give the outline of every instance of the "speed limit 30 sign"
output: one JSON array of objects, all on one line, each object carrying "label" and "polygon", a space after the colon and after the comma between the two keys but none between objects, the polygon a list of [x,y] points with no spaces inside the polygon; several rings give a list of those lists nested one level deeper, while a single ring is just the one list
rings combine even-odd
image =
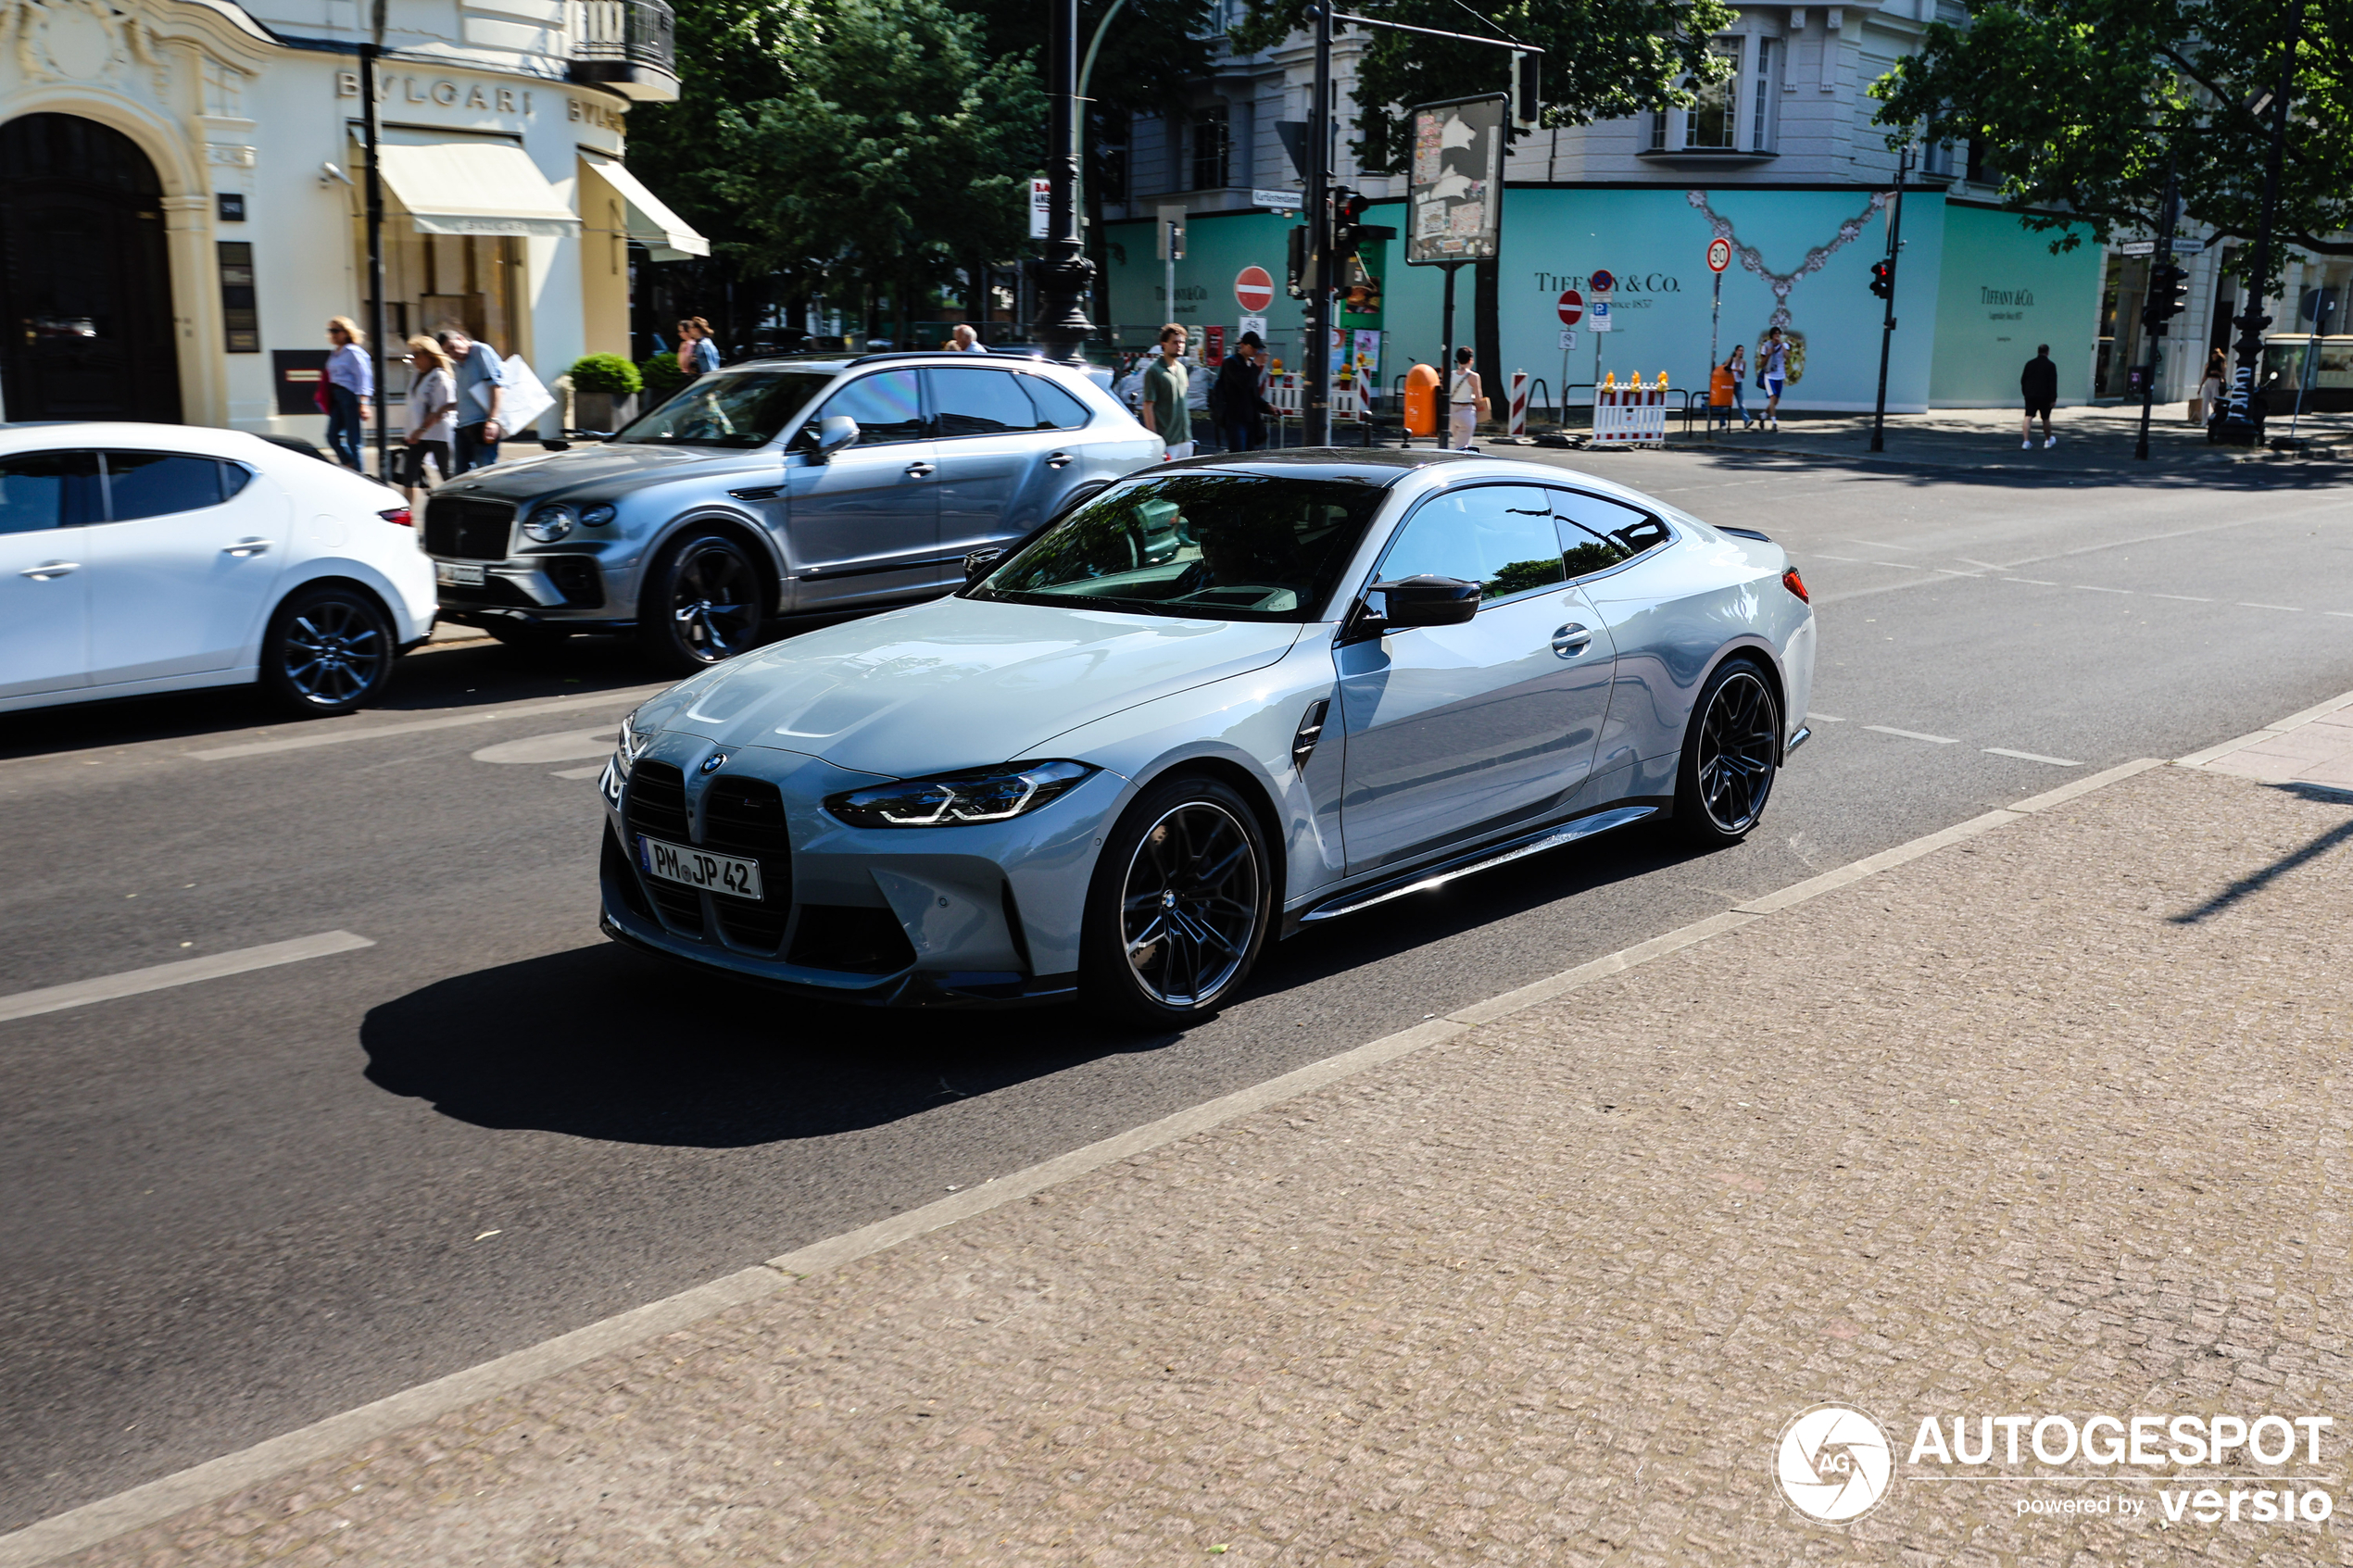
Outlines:
[{"label": "speed limit 30 sign", "polygon": [[1732,248],[1728,239],[1719,236],[1711,241],[1706,250],[1706,262],[1712,271],[1720,273],[1728,268],[1732,255]]}]

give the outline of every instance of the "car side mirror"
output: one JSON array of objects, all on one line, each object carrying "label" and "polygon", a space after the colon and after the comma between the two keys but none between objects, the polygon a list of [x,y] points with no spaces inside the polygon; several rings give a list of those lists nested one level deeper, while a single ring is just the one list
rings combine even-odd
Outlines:
[{"label": "car side mirror", "polygon": [[1479,608],[1482,591],[1479,583],[1459,579],[1425,574],[1390,582],[1378,582],[1369,585],[1366,593],[1378,593],[1384,596],[1385,612],[1380,620],[1390,628],[1456,625],[1472,621]]},{"label": "car side mirror", "polygon": [[815,461],[824,463],[835,453],[856,444],[862,432],[856,421],[846,416],[830,416],[821,420],[814,428],[803,426],[794,441],[795,446],[808,450]]},{"label": "car side mirror", "polygon": [[967,586],[977,582],[990,572],[1005,558],[1007,553],[1002,547],[988,547],[969,552],[963,558],[964,576]]}]

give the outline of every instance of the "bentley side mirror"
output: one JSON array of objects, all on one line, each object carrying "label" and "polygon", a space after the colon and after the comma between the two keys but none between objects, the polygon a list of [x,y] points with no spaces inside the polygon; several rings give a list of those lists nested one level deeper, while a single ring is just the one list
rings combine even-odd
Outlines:
[{"label": "bentley side mirror", "polygon": [[846,416],[828,416],[813,426],[804,425],[795,437],[794,447],[809,451],[814,461],[824,463],[835,453],[856,444],[861,433],[857,422]]},{"label": "bentley side mirror", "polygon": [[1387,628],[1457,625],[1472,621],[1478,610],[1482,593],[1479,583],[1458,579],[1425,574],[1390,582],[1378,582],[1368,585],[1367,592],[1384,596],[1385,611],[1381,619]]},{"label": "bentley side mirror", "polygon": [[968,586],[985,577],[1003,560],[1007,553],[1002,547],[987,547],[967,553],[963,561],[965,581]]}]

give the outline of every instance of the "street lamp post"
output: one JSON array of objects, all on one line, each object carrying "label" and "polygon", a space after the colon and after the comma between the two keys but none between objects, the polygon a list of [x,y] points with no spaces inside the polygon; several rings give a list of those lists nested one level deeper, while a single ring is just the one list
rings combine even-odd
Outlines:
[{"label": "street lamp post", "polygon": [[1051,359],[1076,363],[1080,347],[1094,330],[1086,307],[1095,269],[1085,256],[1077,222],[1076,188],[1079,169],[1075,135],[1078,109],[1076,74],[1077,0],[1051,0],[1047,82],[1050,95],[1049,233],[1042,257],[1029,263],[1038,305],[1032,331]]},{"label": "street lamp post", "polygon": [[1302,408],[1302,444],[1312,447],[1330,445],[1330,363],[1333,274],[1337,258],[1331,256],[1330,173],[1333,19],[1329,0],[1311,6],[1315,31],[1309,130],[1304,140],[1310,150],[1302,216],[1308,227],[1307,247],[1314,285],[1307,297]]},{"label": "street lamp post", "polygon": [[2252,269],[2247,277],[2245,311],[2234,322],[2242,331],[2236,345],[2238,361],[2225,414],[2211,430],[2214,441],[2253,446],[2262,441],[2262,422],[2255,401],[2263,352],[2262,332],[2272,320],[2262,311],[2264,291],[2270,286],[2274,229],[2289,107],[2304,15],[2303,0],[2291,0],[2278,89],[2272,95],[2273,132],[2266,157],[2264,187]]},{"label": "street lamp post", "polygon": [[378,477],[390,483],[384,341],[385,307],[383,243],[384,209],[380,166],[380,123],[376,65],[383,51],[386,24],[386,0],[373,0],[371,40],[359,46],[364,172],[365,225],[367,252],[369,331],[372,351],[375,425],[374,435]]}]

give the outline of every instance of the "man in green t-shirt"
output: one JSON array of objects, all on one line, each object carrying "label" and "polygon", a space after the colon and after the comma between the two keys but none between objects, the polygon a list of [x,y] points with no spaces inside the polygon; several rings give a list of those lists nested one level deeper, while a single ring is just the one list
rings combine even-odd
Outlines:
[{"label": "man in green t-shirt", "polygon": [[1190,457],[1194,449],[1189,405],[1189,374],[1182,358],[1189,339],[1186,327],[1172,322],[1163,327],[1159,340],[1159,355],[1144,371],[1140,409],[1144,425],[1162,437],[1170,459]]}]

